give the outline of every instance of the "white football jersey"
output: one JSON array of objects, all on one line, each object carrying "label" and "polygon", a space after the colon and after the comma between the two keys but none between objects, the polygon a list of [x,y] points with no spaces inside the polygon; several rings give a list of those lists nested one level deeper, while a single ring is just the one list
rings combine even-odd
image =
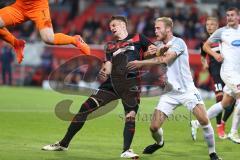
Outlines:
[{"label": "white football jersey", "polygon": [[231,71],[239,71],[240,73],[240,24],[237,29],[232,28],[227,26],[221,28],[217,30],[210,36],[208,40],[211,42],[220,42],[221,44],[221,54],[222,54],[224,59],[223,62],[221,70],[224,72]]},{"label": "white football jersey", "polygon": [[[180,91],[184,92],[188,90],[194,89],[195,87],[190,69],[189,62],[189,56],[187,47],[184,41],[180,38],[174,36],[174,37],[166,44],[172,46],[168,49],[171,51],[173,51],[177,54],[177,58],[170,64],[169,63],[167,73],[168,81],[171,85],[172,84],[174,90]],[[163,44],[163,42],[161,42],[157,41],[156,43],[157,47],[161,47]]]}]

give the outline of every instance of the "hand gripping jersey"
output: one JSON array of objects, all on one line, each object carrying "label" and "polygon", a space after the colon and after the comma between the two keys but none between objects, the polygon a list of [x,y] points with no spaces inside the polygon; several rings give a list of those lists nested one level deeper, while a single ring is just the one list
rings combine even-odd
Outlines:
[{"label": "hand gripping jersey", "polygon": [[106,52],[106,56],[107,60],[112,62],[112,70],[109,81],[111,82],[114,89],[114,90],[124,102],[130,106],[134,106],[139,103],[139,99],[138,94],[139,96],[139,91],[138,87],[140,83],[139,72],[138,70],[130,71],[128,71],[126,67],[128,63],[128,62],[136,60],[142,60],[143,58],[143,52],[147,50],[148,47],[151,43],[145,36],[137,34],[133,35],[130,35],[123,40],[113,41],[108,43],[105,48]]},{"label": "hand gripping jersey", "polygon": [[[185,43],[182,39],[177,37],[173,37],[167,44],[168,45],[170,45],[169,51],[172,51],[176,53],[177,54],[177,58],[175,59],[173,63],[169,64],[168,65],[167,75],[168,81],[173,87],[174,90],[184,92],[188,90],[194,89],[195,87],[190,69],[189,62],[189,56],[187,47]],[[160,47],[163,45],[163,42],[159,42],[158,40],[157,46]]]}]

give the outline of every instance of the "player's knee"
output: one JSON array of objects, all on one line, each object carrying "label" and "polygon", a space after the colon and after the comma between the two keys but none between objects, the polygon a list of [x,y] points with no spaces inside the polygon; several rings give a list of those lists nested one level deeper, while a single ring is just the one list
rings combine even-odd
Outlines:
[{"label": "player's knee", "polygon": [[134,111],[129,112],[127,115],[126,113],[125,122],[135,122],[135,118],[136,114]]},{"label": "player's knee", "polygon": [[219,102],[222,100],[223,96],[223,92],[219,92],[217,93],[216,94],[216,101]]},{"label": "player's knee", "polygon": [[6,25],[5,24],[1,17],[0,18],[0,28],[2,28]]},{"label": "player's knee", "polygon": [[202,117],[202,118],[198,120],[201,125],[203,126],[208,125],[209,121],[208,117]]},{"label": "player's knee", "polygon": [[54,35],[49,34],[45,34],[41,36],[42,40],[47,44],[54,44]]},{"label": "player's knee", "polygon": [[125,118],[125,122],[135,122],[135,117],[130,116]]},{"label": "player's knee", "polygon": [[150,131],[153,133],[157,132],[159,128],[159,126],[157,125],[151,125],[150,127]]},{"label": "player's knee", "polygon": [[87,99],[82,105],[79,112],[79,113],[83,114],[82,113],[86,114],[90,113],[95,110],[98,106],[98,104],[96,100],[93,98],[91,97]]}]

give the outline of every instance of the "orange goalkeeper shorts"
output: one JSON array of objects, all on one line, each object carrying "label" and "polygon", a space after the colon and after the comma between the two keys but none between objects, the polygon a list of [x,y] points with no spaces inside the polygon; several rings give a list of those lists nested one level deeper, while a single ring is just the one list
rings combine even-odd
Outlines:
[{"label": "orange goalkeeper shorts", "polygon": [[12,26],[23,23],[24,22],[28,20],[29,20],[33,21],[38,29],[39,30],[46,28],[52,27],[52,25],[49,8],[48,0],[17,0],[15,3],[9,6],[0,9],[0,16],[4,22],[5,26]]}]

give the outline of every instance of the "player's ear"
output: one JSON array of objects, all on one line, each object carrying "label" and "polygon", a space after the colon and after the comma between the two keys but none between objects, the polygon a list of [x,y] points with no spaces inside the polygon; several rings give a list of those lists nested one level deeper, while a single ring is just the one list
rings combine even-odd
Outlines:
[{"label": "player's ear", "polygon": [[166,27],[166,31],[169,32],[171,32],[171,30],[172,32],[171,27]]},{"label": "player's ear", "polygon": [[127,27],[126,23],[123,22],[122,25],[124,28],[125,29],[127,29]]}]

